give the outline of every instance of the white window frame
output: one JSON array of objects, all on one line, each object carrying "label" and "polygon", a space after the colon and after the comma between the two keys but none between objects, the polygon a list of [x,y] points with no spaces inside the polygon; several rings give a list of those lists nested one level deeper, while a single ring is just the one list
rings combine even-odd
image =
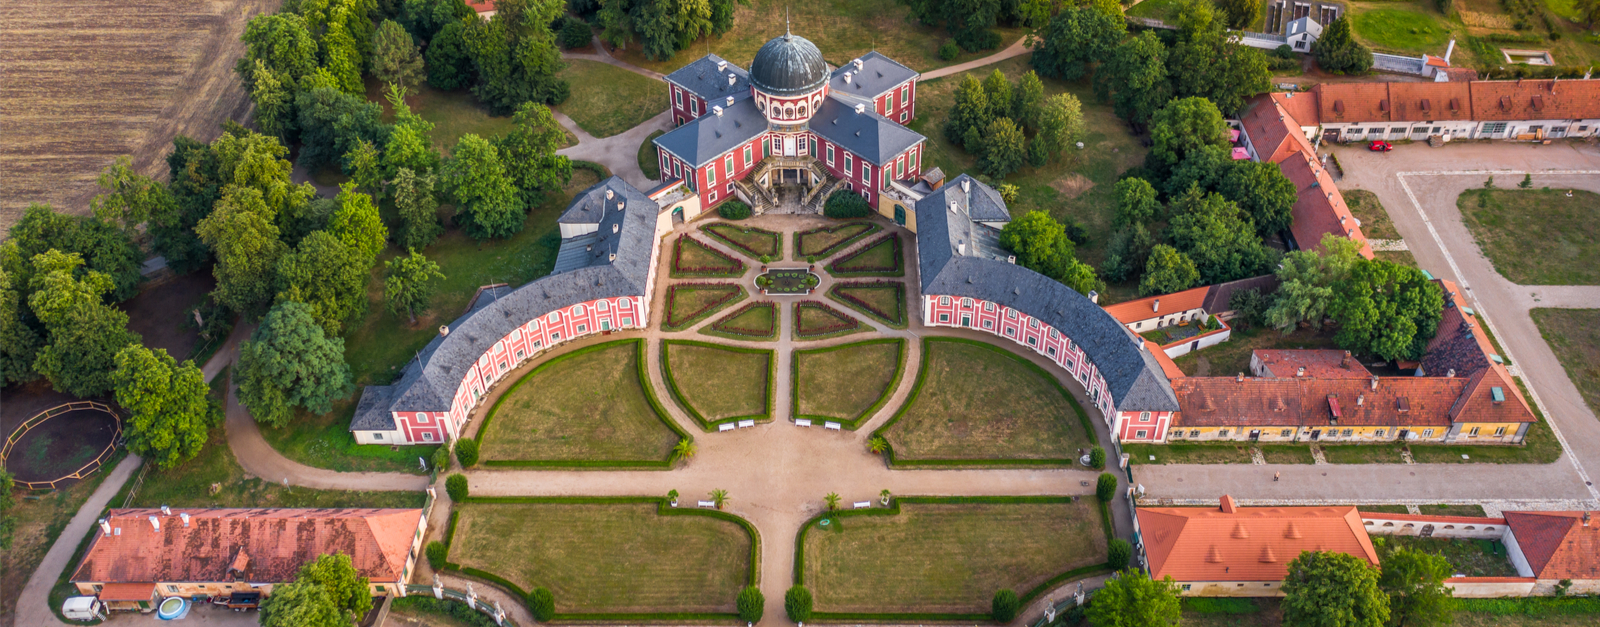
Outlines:
[{"label": "white window frame", "polygon": [[834,166],[835,162],[834,149],[833,145],[827,143],[826,148],[826,163],[830,166]]},{"label": "white window frame", "polygon": [[674,91],[675,100],[677,107],[681,109],[683,106],[682,89],[675,86]]},{"label": "white window frame", "polygon": [[435,441],[434,435],[436,435],[431,431],[423,431],[422,434],[423,440],[427,442],[431,442]]},{"label": "white window frame", "polygon": [[746,145],[744,148],[744,165],[747,167],[753,163],[753,145]]}]

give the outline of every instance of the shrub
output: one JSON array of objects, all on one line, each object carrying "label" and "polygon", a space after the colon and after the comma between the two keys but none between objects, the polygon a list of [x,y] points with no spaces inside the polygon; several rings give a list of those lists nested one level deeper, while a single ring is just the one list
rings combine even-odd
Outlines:
[{"label": "shrub", "polygon": [[750,206],[742,201],[736,200],[728,200],[718,207],[718,213],[722,218],[730,220],[742,220],[751,217],[752,213]]},{"label": "shrub", "polygon": [[1517,185],[1523,189],[1528,189],[1532,187],[1531,173],[1529,174],[1525,174],[1525,178]]},{"label": "shrub", "polygon": [[749,623],[760,622],[764,612],[764,596],[756,586],[746,586],[738,595],[736,603],[741,621]]},{"label": "shrub", "polygon": [[960,49],[953,40],[946,40],[938,49],[938,57],[942,60],[948,61],[953,60],[959,55]]},{"label": "shrub", "polygon": [[846,190],[838,190],[831,194],[826,201],[824,207],[824,213],[826,217],[838,219],[860,218],[868,216],[872,210],[865,199],[853,192]]},{"label": "shrub", "polygon": [[435,570],[441,570],[447,560],[448,548],[441,541],[433,541],[428,543],[425,549],[425,554],[429,565]]},{"label": "shrub", "polygon": [[590,26],[577,17],[568,17],[565,24],[561,29],[560,34],[562,46],[568,49],[584,48],[590,45],[592,32]]},{"label": "shrub", "polygon": [[1282,44],[1272,51],[1273,56],[1282,59],[1291,59],[1295,58],[1293,49],[1288,44]]},{"label": "shrub", "polygon": [[1102,446],[1095,445],[1090,452],[1090,465],[1094,468],[1099,469],[1104,468],[1106,455],[1105,451]]},{"label": "shrub", "polygon": [[455,620],[447,624],[469,627],[496,627],[494,620],[484,613],[452,599],[434,599],[430,593],[422,595],[413,595],[396,599],[393,604],[394,610],[407,610],[415,614],[430,614],[438,616],[448,617]]},{"label": "shrub", "polygon": [[785,593],[785,610],[790,620],[797,623],[802,623],[810,619],[813,605],[813,597],[807,588],[802,585],[794,585]]},{"label": "shrub", "polygon": [[543,623],[552,620],[555,614],[553,595],[547,588],[538,587],[528,594],[528,607],[536,621]]},{"label": "shrub", "polygon": [[1104,472],[1099,475],[1096,487],[1096,495],[1101,502],[1109,502],[1114,498],[1117,488],[1117,480],[1116,476],[1108,472]]},{"label": "shrub", "polygon": [[457,460],[463,468],[468,468],[474,466],[479,458],[479,443],[475,440],[462,438],[458,440],[455,445],[455,455]]},{"label": "shrub", "polygon": [[447,478],[446,485],[446,492],[450,499],[455,502],[460,502],[466,499],[469,495],[468,479],[463,474],[452,474]]},{"label": "shrub", "polygon": [[448,469],[450,451],[444,446],[439,446],[431,456],[430,461],[433,468],[437,471]]},{"label": "shrub", "polygon": [[1020,601],[1016,593],[1010,589],[1001,589],[995,595],[992,602],[991,617],[995,622],[1005,624],[1014,620],[1020,608]]},{"label": "shrub", "polygon": [[1113,570],[1121,570],[1127,567],[1129,561],[1132,555],[1132,546],[1125,540],[1119,538],[1113,540],[1109,543],[1108,550],[1107,566]]}]

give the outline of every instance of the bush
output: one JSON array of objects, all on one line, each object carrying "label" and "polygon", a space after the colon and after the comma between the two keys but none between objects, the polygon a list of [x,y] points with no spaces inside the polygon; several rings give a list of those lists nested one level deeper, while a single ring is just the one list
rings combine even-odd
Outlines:
[{"label": "bush", "polygon": [[756,586],[747,586],[739,593],[736,603],[740,620],[749,623],[755,623],[760,621],[764,612],[764,596]]},{"label": "bush", "polygon": [[1116,476],[1108,472],[1104,472],[1099,475],[1096,486],[1096,495],[1101,502],[1109,502],[1114,498],[1117,488],[1117,480]]},{"label": "bush", "polygon": [[439,570],[443,568],[448,556],[448,548],[441,541],[432,541],[427,544],[425,550],[425,555],[430,566],[435,570]]},{"label": "bush", "polygon": [[785,610],[790,620],[797,623],[802,623],[810,619],[813,606],[813,597],[807,588],[802,585],[794,585],[785,593]]},{"label": "bush", "polygon": [[583,48],[590,45],[592,33],[590,26],[580,19],[573,17],[568,17],[560,32],[562,47],[569,49]]},{"label": "bush", "polygon": [[447,478],[446,485],[446,492],[450,499],[455,502],[460,502],[465,500],[469,495],[468,479],[463,474],[452,474]]},{"label": "bush", "polygon": [[1282,44],[1272,51],[1272,55],[1280,59],[1294,59],[1295,57],[1293,49],[1288,44]]},{"label": "bush", "polygon": [[1091,450],[1089,455],[1090,459],[1090,464],[1093,468],[1100,469],[1104,468],[1106,459],[1106,453],[1103,447],[1096,445]]},{"label": "bush", "polygon": [[749,205],[739,200],[728,200],[718,207],[718,213],[722,218],[730,220],[742,220],[751,217],[753,212]]},{"label": "bush", "polygon": [[947,40],[938,48],[938,57],[942,60],[948,61],[953,60],[959,55],[960,49],[953,40]]},{"label": "bush", "polygon": [[992,602],[991,617],[995,622],[1003,624],[1008,623],[1015,619],[1020,607],[1020,601],[1016,593],[1010,589],[1001,589],[995,595]]},{"label": "bush", "polygon": [[552,620],[555,614],[553,595],[547,588],[538,587],[528,594],[528,607],[536,621],[543,623]]},{"label": "bush", "polygon": [[449,459],[450,453],[447,447],[443,446],[439,446],[430,457],[430,462],[435,471],[441,471],[449,468]]},{"label": "bush", "polygon": [[824,215],[829,218],[842,219],[860,218],[867,217],[872,210],[864,198],[854,192],[846,190],[837,190],[829,196],[824,205]]},{"label": "bush", "polygon": [[455,445],[455,455],[457,460],[463,468],[468,468],[474,466],[479,458],[479,443],[475,440],[463,438],[457,441]]},{"label": "bush", "polygon": [[1119,538],[1113,540],[1109,543],[1108,550],[1107,566],[1113,570],[1121,570],[1126,568],[1132,555],[1132,546],[1125,540]]},{"label": "bush", "polygon": [[470,627],[495,627],[495,622],[487,615],[463,603],[450,599],[434,599],[431,594],[415,595],[395,599],[393,608],[397,610],[406,610],[413,613],[437,615],[454,619],[450,624],[461,624]]}]

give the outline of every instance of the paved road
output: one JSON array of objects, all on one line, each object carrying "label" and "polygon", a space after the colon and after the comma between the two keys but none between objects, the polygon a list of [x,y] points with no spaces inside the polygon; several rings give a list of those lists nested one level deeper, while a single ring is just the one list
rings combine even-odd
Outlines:
[{"label": "paved road", "polygon": [[130,454],[114,467],[60,534],[26,584],[18,598],[14,624],[20,626],[38,626],[53,625],[59,623],[48,605],[48,594],[59,576],[70,566],[70,561],[79,543],[90,531],[101,513],[143,462],[137,455]]}]

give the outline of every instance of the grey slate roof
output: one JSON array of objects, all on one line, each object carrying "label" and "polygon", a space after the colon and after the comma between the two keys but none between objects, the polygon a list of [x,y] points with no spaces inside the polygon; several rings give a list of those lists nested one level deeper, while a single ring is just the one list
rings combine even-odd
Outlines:
[{"label": "grey slate roof", "polygon": [[[873,100],[906,81],[920,74],[874,50],[858,58],[863,62],[859,70],[852,61],[832,72],[829,81],[829,93],[843,98],[854,103],[857,99]],[[846,84],[844,76],[847,72],[851,74],[851,81]]]},{"label": "grey slate roof", "polygon": [[665,150],[690,163],[699,166],[748,141],[767,130],[768,122],[750,98],[736,101],[733,106],[724,108],[722,114],[704,113],[700,117],[652,140],[660,149]]},{"label": "grey slate roof", "polygon": [[[513,289],[485,290],[470,310],[449,325],[449,335],[435,337],[404,370],[399,381],[389,386],[369,386],[364,389],[350,430],[394,430],[393,411],[448,411],[461,379],[476,360],[511,330],[551,311],[600,298],[647,295],[649,271],[655,250],[655,228],[659,205],[620,178],[613,176],[578,194],[572,204],[603,201],[606,189],[615,191],[610,207],[598,221],[598,233],[591,247],[584,251],[588,263],[563,273],[555,273]],[[614,210],[617,201],[625,203],[622,211]]]},{"label": "grey slate roof", "polygon": [[[724,101],[727,96],[731,95],[738,99],[750,98],[750,84],[748,72],[714,54],[709,54],[667,75],[666,80],[682,87],[708,101]],[[729,73],[735,76],[735,83],[730,85],[728,79]],[[722,70],[718,70],[718,63],[726,63]]]},{"label": "grey slate roof", "polygon": [[803,37],[786,33],[767,42],[758,50],[752,61],[750,72],[750,82],[758,89],[769,94],[779,96],[792,96],[805,93],[822,86],[828,79],[827,65],[820,51],[814,43]]},{"label": "grey slate roof", "polygon": [[[1041,274],[979,252],[968,244],[964,253],[958,250],[975,227],[968,213],[970,205],[983,205],[993,190],[963,173],[915,204],[919,266],[923,294],[983,299],[1024,312],[1067,334],[1097,367],[1119,411],[1177,411],[1179,406],[1170,384],[1153,355],[1144,350],[1142,342],[1103,309],[1074,290]],[[969,202],[961,189],[962,181],[970,181],[976,202]],[[954,214],[947,208],[954,199],[963,210]]]},{"label": "grey slate roof", "polygon": [[869,104],[862,113],[857,113],[854,104],[848,103],[830,95],[809,121],[809,128],[820,136],[877,165],[882,165],[925,139],[919,134],[876,113]]}]

